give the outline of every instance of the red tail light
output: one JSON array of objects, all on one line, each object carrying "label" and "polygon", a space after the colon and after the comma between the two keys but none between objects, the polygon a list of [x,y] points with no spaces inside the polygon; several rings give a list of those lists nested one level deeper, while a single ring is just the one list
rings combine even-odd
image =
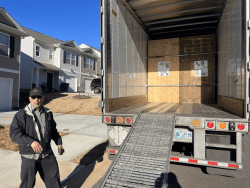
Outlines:
[{"label": "red tail light", "polygon": [[237,128],[240,130],[244,130],[245,129],[245,125],[241,123],[237,125]]},{"label": "red tail light", "polygon": [[212,129],[214,127],[214,123],[212,122],[208,122],[207,125],[208,128]]},{"label": "red tail light", "polygon": [[110,117],[106,117],[105,120],[106,122],[110,122],[111,118],[110,120]]},{"label": "red tail light", "polygon": [[109,150],[109,153],[116,153],[116,151],[114,150]]},{"label": "red tail light", "polygon": [[125,121],[127,122],[125,123],[131,123],[131,118],[129,117],[127,117]]}]

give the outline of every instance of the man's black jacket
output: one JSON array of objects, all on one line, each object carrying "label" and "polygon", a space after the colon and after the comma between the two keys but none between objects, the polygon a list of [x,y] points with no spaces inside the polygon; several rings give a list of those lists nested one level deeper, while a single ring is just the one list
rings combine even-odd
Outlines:
[{"label": "man's black jacket", "polygon": [[[39,125],[36,124],[35,118],[32,112],[31,103],[24,108],[18,111],[15,115],[11,124],[10,129],[10,137],[12,141],[18,144],[19,144],[19,153],[22,154],[36,154],[31,147],[31,144],[35,141],[36,141],[41,144],[41,143],[38,138],[37,131],[36,133],[35,127]],[[56,122],[54,121],[52,112],[48,109],[44,107],[45,111],[46,133],[48,135],[45,140],[46,146],[46,148],[43,148],[44,152],[49,151],[47,150],[51,149],[50,143],[52,138],[57,145],[62,145],[62,141],[61,137],[58,133],[56,127]]]}]

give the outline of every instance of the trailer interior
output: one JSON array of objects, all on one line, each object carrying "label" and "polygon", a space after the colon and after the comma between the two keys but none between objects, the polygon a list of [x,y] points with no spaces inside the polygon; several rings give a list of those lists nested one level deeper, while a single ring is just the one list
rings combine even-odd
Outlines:
[{"label": "trailer interior", "polygon": [[247,102],[246,93],[247,77],[246,64],[246,27],[244,1],[238,0],[120,0],[108,0],[107,5],[107,16],[102,26],[107,25],[106,29],[102,30],[102,35],[107,42],[102,45],[102,50],[108,52],[103,57],[103,67],[107,73],[103,81],[104,96],[104,113],[125,114],[137,114],[141,112],[168,113],[175,113],[180,116],[196,116],[238,119],[247,118],[246,107]]}]

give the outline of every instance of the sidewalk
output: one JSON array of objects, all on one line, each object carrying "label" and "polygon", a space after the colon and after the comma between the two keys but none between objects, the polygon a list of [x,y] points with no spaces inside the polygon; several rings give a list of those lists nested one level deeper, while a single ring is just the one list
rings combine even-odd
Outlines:
[{"label": "sidewalk", "polygon": [[65,93],[69,94],[82,95],[93,97],[102,99],[101,98],[101,94],[89,93],[79,93],[65,92],[61,92],[61,94]]},{"label": "sidewalk", "polygon": [[[58,161],[59,169],[60,170],[61,182],[65,184],[67,182],[67,178],[69,178],[74,174],[82,170],[85,166],[69,162],[80,154],[92,148],[107,139],[107,132],[106,125],[101,122],[101,116],[74,115],[70,114],[58,114],[54,113],[54,118],[57,123],[57,127],[58,131],[64,131],[67,129],[68,134],[62,137],[63,145],[65,149],[65,153],[60,156],[58,153],[57,147],[52,140],[52,149]],[[0,149],[0,188],[8,188],[13,187],[18,188],[20,183],[20,176],[21,158],[18,152],[14,152]],[[4,124],[9,125],[16,111],[10,112],[0,112],[0,124]],[[40,178],[39,174],[37,174],[36,188],[45,188],[44,184]],[[8,117],[6,121],[4,117]]]}]

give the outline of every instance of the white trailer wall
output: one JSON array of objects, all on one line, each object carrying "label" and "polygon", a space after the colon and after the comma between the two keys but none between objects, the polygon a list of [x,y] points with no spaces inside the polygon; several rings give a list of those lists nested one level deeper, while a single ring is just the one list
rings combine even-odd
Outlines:
[{"label": "white trailer wall", "polygon": [[111,90],[109,98],[115,98],[131,96],[146,95],[146,80],[147,50],[147,46],[148,36],[142,28],[133,17],[127,10],[123,4],[119,1],[114,0],[110,0],[110,29],[111,51]]},{"label": "white trailer wall", "polygon": [[243,55],[242,50],[243,52],[242,34],[243,29],[242,8],[242,0],[227,0],[227,3],[223,12],[218,29],[218,95],[221,95],[234,98],[241,99],[245,98],[244,90],[245,92],[245,64]]}]

